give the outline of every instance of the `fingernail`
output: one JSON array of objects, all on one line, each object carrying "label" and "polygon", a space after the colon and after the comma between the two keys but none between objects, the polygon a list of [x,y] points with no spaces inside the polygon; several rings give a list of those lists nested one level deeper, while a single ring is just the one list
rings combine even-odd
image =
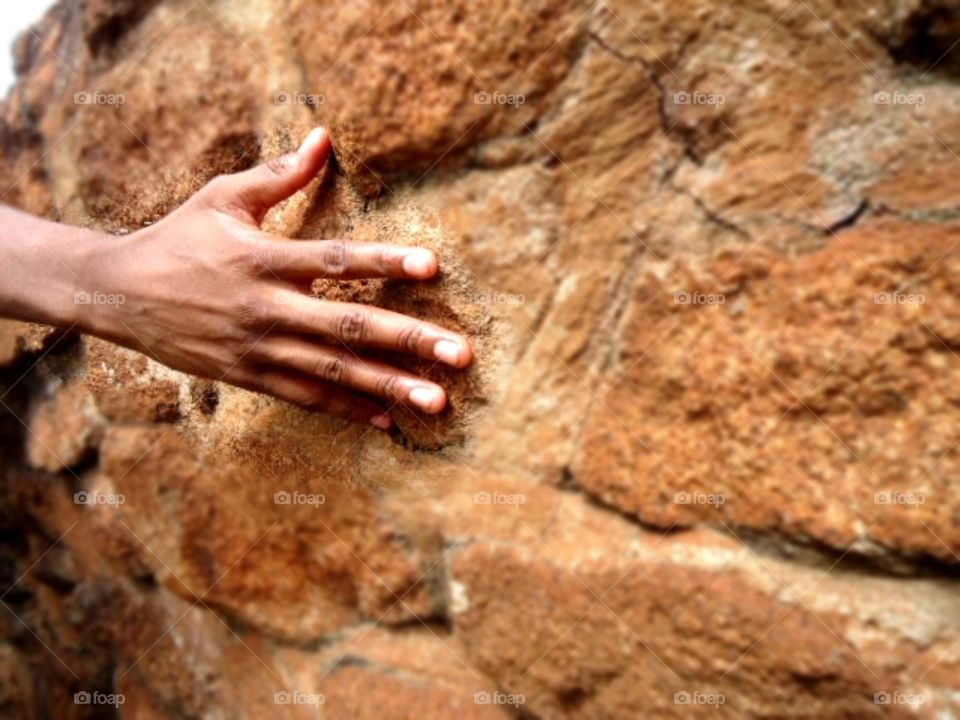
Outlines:
[{"label": "fingernail", "polygon": [[450,365],[459,365],[461,360],[462,352],[462,348],[460,344],[450,340],[439,340],[434,347],[434,351],[436,358]]},{"label": "fingernail", "polygon": [[408,399],[414,404],[429,412],[438,411],[443,401],[443,392],[438,388],[434,388],[423,386],[419,386],[411,390],[408,395]]},{"label": "fingernail", "polygon": [[388,430],[393,426],[393,421],[391,416],[387,413],[384,413],[373,417],[370,420],[371,425],[379,429]]},{"label": "fingernail", "polygon": [[402,266],[405,273],[418,277],[428,277],[433,275],[436,270],[436,259],[432,252],[425,250],[415,250],[405,256],[402,262]]},{"label": "fingernail", "polygon": [[326,132],[325,128],[321,127],[317,127],[310,132],[304,140],[298,151],[298,154],[303,155],[308,155],[311,150],[322,140]]}]

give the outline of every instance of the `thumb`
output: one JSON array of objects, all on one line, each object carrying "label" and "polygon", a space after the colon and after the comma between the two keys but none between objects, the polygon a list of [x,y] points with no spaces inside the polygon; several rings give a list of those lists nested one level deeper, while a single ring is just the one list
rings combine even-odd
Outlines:
[{"label": "thumb", "polygon": [[240,208],[247,212],[259,224],[270,209],[306,186],[317,174],[326,162],[331,150],[330,134],[323,128],[318,126],[309,133],[298,150],[281,156],[249,170],[227,176],[219,181],[215,191],[219,201],[229,201],[226,205]]}]

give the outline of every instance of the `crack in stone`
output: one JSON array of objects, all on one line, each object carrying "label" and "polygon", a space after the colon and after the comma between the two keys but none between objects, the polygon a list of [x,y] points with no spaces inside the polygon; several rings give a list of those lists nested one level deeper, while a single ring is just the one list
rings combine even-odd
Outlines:
[{"label": "crack in stone", "polygon": [[870,206],[868,200],[862,198],[855,209],[845,217],[828,226],[825,230],[825,234],[833,235],[842,230],[854,227],[857,224],[869,214]]},{"label": "crack in stone", "polygon": [[[710,207],[692,191],[677,186],[674,179],[685,158],[697,166],[703,166],[704,159],[696,150],[690,132],[684,129],[679,121],[672,121],[668,109],[668,91],[661,77],[648,62],[640,58],[633,58],[628,56],[601,37],[598,33],[591,31],[589,36],[597,45],[621,61],[641,68],[658,93],[658,112],[662,133],[683,153],[683,159],[673,165],[666,171],[661,179],[661,187],[669,187],[675,192],[691,199],[709,222],[747,241],[753,241],[752,235]],[[681,55],[686,46],[681,47]]]},{"label": "crack in stone", "polygon": [[672,129],[676,123],[670,123],[670,118],[667,109],[667,100],[668,94],[661,78],[648,62],[640,58],[631,58],[610,44],[594,31],[589,31],[587,36],[604,50],[625,63],[639,67],[657,90],[659,98],[658,108],[661,127],[665,135],[669,136]]},{"label": "crack in stone", "polygon": [[736,235],[744,240],[748,242],[753,242],[754,238],[751,234],[732,221],[725,218],[717,211],[711,207],[691,190],[677,186],[671,179],[670,185],[677,192],[689,198],[701,212],[708,222]]}]

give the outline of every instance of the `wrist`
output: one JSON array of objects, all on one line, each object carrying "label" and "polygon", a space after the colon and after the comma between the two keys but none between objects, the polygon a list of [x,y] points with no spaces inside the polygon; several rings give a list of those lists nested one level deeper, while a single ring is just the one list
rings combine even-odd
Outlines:
[{"label": "wrist", "polygon": [[128,238],[80,229],[71,249],[69,265],[69,305],[67,309],[70,323],[83,333],[109,338],[116,336],[122,327],[117,318],[117,311],[127,300],[116,261],[123,246],[127,244]]},{"label": "wrist", "polygon": [[101,233],[56,223],[22,213],[11,208],[0,206],[0,225],[5,230],[0,235],[0,315],[14,319],[68,328],[84,318],[77,304],[78,297],[100,261],[110,238]]}]

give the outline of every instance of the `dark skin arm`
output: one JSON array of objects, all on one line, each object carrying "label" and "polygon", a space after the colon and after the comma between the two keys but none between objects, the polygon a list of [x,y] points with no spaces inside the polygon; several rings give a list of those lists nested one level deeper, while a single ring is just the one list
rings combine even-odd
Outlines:
[{"label": "dark skin arm", "polygon": [[214,179],[179,208],[155,225],[121,238],[45,221],[0,205],[0,316],[75,329],[148,354],[176,370],[225,382],[386,430],[393,424],[387,409],[400,402],[434,414],[446,407],[446,393],[436,384],[363,356],[366,349],[387,349],[428,358],[462,369],[472,361],[472,351],[466,339],[441,327],[379,308],[315,299],[304,292],[311,279],[395,278],[425,281],[438,273],[437,257],[425,249],[332,240],[285,241],[263,233],[259,226],[269,209],[307,185],[322,168],[332,150],[329,135],[319,128],[310,133],[300,150],[248,171]]}]

